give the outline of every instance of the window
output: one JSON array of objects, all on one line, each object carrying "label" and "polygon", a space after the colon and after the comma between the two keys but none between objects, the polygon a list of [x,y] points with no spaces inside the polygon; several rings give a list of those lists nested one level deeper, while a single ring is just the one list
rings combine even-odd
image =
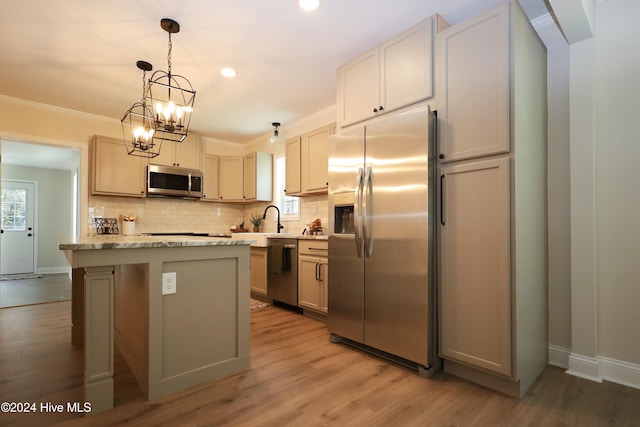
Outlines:
[{"label": "window", "polygon": [[281,221],[290,221],[299,220],[299,198],[285,195],[285,156],[280,156],[275,158],[275,183],[276,187],[275,196],[275,201],[281,212]]},{"label": "window", "polygon": [[27,193],[26,189],[22,189],[2,188],[1,195],[1,206],[2,226],[3,230],[10,231],[26,231],[26,203]]}]

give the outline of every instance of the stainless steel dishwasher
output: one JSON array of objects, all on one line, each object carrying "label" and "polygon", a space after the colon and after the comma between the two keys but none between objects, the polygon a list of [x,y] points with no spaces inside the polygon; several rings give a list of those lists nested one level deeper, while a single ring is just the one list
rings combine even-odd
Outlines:
[{"label": "stainless steel dishwasher", "polygon": [[276,305],[282,305],[288,308],[300,311],[298,307],[298,267],[297,263],[298,259],[297,239],[285,238],[269,238],[267,243],[268,251],[267,297]]}]

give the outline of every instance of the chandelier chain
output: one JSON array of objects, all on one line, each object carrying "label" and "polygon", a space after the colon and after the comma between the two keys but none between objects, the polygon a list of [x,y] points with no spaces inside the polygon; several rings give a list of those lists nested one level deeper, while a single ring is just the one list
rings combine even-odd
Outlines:
[{"label": "chandelier chain", "polygon": [[168,47],[168,53],[167,57],[168,67],[168,75],[171,76],[171,55],[172,47],[171,32],[169,32]]},{"label": "chandelier chain", "polygon": [[146,70],[143,70],[142,83],[143,81],[142,90],[142,101],[144,105],[146,102]]}]

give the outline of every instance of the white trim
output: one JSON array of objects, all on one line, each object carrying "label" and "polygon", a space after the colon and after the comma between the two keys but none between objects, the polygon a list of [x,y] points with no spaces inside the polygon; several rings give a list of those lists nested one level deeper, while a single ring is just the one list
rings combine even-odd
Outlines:
[{"label": "white trim", "polygon": [[573,353],[571,353],[569,357],[569,367],[565,373],[597,382],[602,382],[602,378],[599,373],[598,359]]},{"label": "white trim", "polygon": [[38,268],[37,270],[37,274],[59,274],[66,273],[70,274],[70,267],[60,266],[62,267],[50,267]]},{"label": "white trim", "polygon": [[535,30],[537,30],[541,28],[543,28],[549,25],[555,25],[555,21],[550,13],[548,13],[543,15],[532,20],[531,23]]},{"label": "white trim", "polygon": [[640,365],[614,359],[602,356],[598,356],[594,358],[572,353],[570,349],[564,347],[548,344],[548,364],[554,366],[566,369],[567,374],[579,377],[596,382],[608,381],[630,387],[640,389]]},{"label": "white trim", "polygon": [[630,387],[640,389],[640,365],[601,356],[594,358],[572,353],[569,358],[569,368],[565,373],[597,382],[608,381]]},{"label": "white trim", "polygon": [[640,365],[634,364],[600,356],[598,359],[600,366],[600,372],[603,379],[619,384],[638,389],[640,389]]},{"label": "white trim", "polygon": [[569,357],[572,351],[568,348],[562,347],[549,344],[548,349],[548,364],[559,367],[565,369],[569,368]]}]

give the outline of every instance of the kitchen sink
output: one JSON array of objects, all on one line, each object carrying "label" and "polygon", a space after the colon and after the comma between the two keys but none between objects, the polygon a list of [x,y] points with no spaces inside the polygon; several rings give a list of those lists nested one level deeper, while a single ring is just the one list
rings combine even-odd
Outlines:
[{"label": "kitchen sink", "polygon": [[294,233],[269,233],[249,232],[244,233],[232,233],[231,235],[232,239],[249,240],[254,240],[257,242],[250,245],[256,247],[267,247],[267,239],[271,237],[277,237],[292,236]]}]

